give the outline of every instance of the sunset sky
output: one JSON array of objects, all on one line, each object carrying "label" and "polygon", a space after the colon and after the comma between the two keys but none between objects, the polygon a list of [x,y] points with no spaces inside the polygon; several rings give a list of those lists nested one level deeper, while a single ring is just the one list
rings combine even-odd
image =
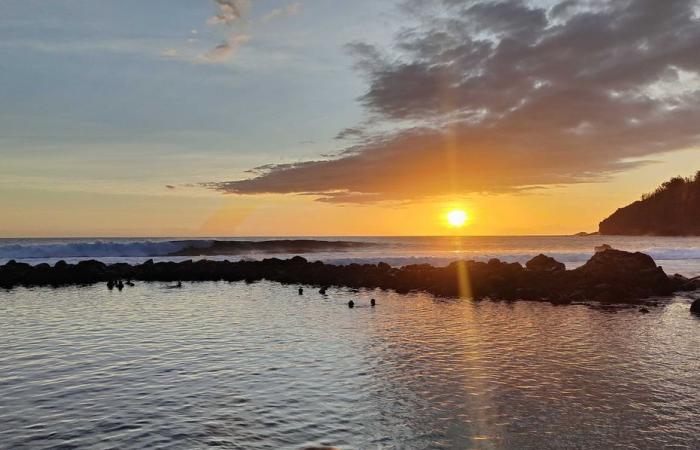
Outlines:
[{"label": "sunset sky", "polygon": [[[598,221],[674,175],[694,175],[700,165],[700,0],[544,0],[534,1],[382,0],[0,0],[0,236],[211,236],[316,235],[563,234],[596,230]],[[467,227],[458,231],[446,227],[446,211],[461,207],[471,215]]]}]

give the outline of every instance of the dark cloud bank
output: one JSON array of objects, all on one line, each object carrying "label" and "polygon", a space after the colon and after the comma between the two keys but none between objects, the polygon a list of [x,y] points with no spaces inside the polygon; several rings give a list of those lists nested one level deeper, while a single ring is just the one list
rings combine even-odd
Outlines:
[{"label": "dark cloud bank", "polygon": [[206,184],[212,189],[235,194],[292,193],[312,195],[329,202],[399,201],[478,192],[507,192],[542,186],[590,181],[643,163],[647,156],[700,144],[700,33],[699,2],[694,0],[567,0],[547,8],[518,1],[492,1],[470,2],[453,0],[413,1],[402,4],[403,9],[420,23],[399,33],[391,53],[362,42],[348,45],[370,85],[360,100],[368,112],[368,123],[380,124],[383,129],[402,126],[392,133],[373,131],[367,124],[341,132],[339,138],[353,138],[355,143],[333,159],[264,166],[249,179]]}]

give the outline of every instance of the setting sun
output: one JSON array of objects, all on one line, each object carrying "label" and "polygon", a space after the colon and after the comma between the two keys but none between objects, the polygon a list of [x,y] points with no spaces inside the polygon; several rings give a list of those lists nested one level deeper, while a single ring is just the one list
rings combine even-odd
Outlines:
[{"label": "setting sun", "polygon": [[455,227],[460,227],[464,226],[468,219],[467,213],[462,210],[457,209],[447,212],[447,220],[450,226]]}]

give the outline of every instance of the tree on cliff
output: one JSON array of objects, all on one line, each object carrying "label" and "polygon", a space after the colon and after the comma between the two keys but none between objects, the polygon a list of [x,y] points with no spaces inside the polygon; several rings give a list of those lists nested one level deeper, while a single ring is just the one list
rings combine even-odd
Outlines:
[{"label": "tree on cliff", "polygon": [[693,177],[686,178],[676,177],[664,183],[651,193],[643,195],[641,200],[635,202],[618,210],[599,224],[599,233],[609,235],[656,235],[669,236],[700,235],[700,171]]}]

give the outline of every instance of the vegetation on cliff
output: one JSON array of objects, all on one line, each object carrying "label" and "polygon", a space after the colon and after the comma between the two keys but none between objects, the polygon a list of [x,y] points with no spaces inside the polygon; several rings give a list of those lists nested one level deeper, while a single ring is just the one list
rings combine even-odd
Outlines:
[{"label": "vegetation on cliff", "polygon": [[700,235],[700,170],[691,178],[676,177],[664,183],[653,192],[642,196],[642,199],[618,210],[600,223],[599,228],[600,233],[606,235],[648,235],[671,236],[695,236]]}]

